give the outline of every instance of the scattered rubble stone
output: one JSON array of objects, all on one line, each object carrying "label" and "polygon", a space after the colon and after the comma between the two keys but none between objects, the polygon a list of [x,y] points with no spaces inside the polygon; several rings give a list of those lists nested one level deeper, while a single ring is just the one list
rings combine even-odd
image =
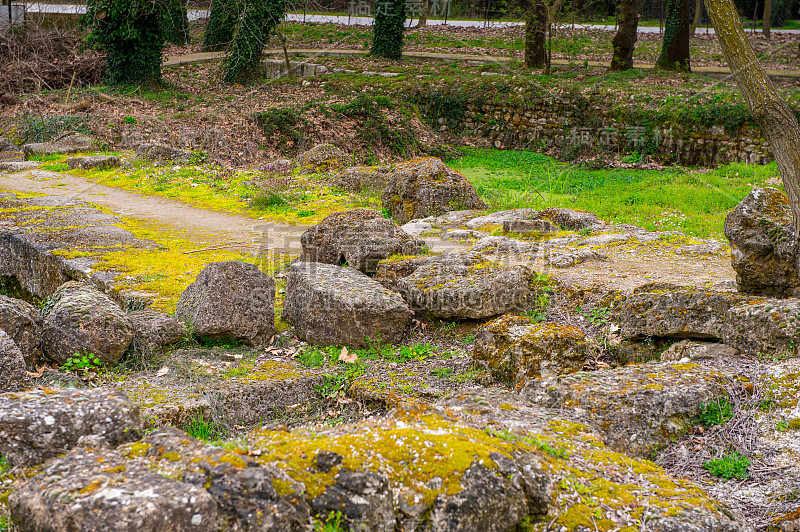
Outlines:
[{"label": "scattered rubble stone", "polygon": [[70,169],[101,170],[113,168],[121,166],[120,157],[99,155],[97,156],[71,157],[67,159],[67,164]]},{"label": "scattered rubble stone", "polygon": [[354,166],[346,169],[334,176],[331,181],[333,185],[340,188],[351,192],[374,191],[379,191],[383,189],[386,183],[388,175],[391,169],[389,166]]},{"label": "scattered rubble stone", "polygon": [[538,216],[541,218],[547,218],[560,227],[571,230],[579,231],[602,223],[597,216],[593,213],[564,208],[550,207],[541,211]]},{"label": "scattered rubble stone", "polygon": [[40,463],[77,445],[82,436],[98,436],[110,445],[114,445],[137,440],[140,436],[140,424],[138,411],[121,392],[102,388],[94,389],[82,389],[66,388],[56,389],[43,388],[24,392],[0,394],[0,453],[4,454],[13,465],[26,466]]},{"label": "scattered rubble stone", "polygon": [[297,161],[303,174],[320,173],[324,173],[338,170],[346,166],[347,160],[347,156],[343,151],[333,144],[322,144],[316,146],[297,157]]},{"label": "scattered rubble stone", "polygon": [[33,156],[37,156],[57,154],[66,154],[91,151],[94,147],[94,140],[89,137],[78,134],[70,134],[68,135],[51,141],[39,143],[30,143],[22,146],[22,150],[25,156],[26,160]]},{"label": "scattered rubble stone", "polygon": [[486,207],[469,181],[460,173],[447,167],[442,161],[434,157],[413,159],[396,165],[388,177],[386,186],[382,192],[382,204],[399,223],[403,224],[413,219],[439,215],[449,211],[468,209],[482,209]]},{"label": "scattered rubble stone", "polygon": [[10,336],[21,351],[26,363],[31,367],[35,366],[42,356],[41,346],[43,333],[42,320],[39,311],[27,302],[17,299],[0,295],[0,328]]},{"label": "scattered rubble stone", "polygon": [[120,307],[103,293],[84,283],[70,281],[60,286],[47,301],[43,313],[43,336],[42,341],[44,354],[61,365],[75,355],[94,354],[105,364],[115,364],[123,355],[133,339],[133,330],[127,317]]},{"label": "scattered rubble stone", "polygon": [[786,354],[796,356],[800,347],[800,299],[787,299],[785,300],[769,300],[731,307],[727,314],[726,326],[723,332],[724,343],[747,354],[781,355]]},{"label": "scattered rubble stone", "polygon": [[4,331],[0,328],[0,390],[5,391],[16,391],[30,388],[34,385],[31,380],[27,375],[25,361],[22,353],[17,346],[12,338]]},{"label": "scattered rubble stone", "polygon": [[138,351],[153,352],[174,344],[187,336],[187,332],[184,326],[172,315],[152,310],[142,310],[128,313],[127,317],[131,324],[135,335],[134,342]]},{"label": "scattered rubble stone", "polygon": [[476,262],[471,264],[432,262],[419,267],[410,275],[397,281],[397,288],[413,310],[441,318],[450,319],[483,319],[514,311],[528,310],[533,304],[533,294],[531,288],[534,272],[528,268],[520,265],[506,266],[488,262]]},{"label": "scattered rubble stone", "polygon": [[517,316],[503,316],[487,324],[477,333],[473,353],[473,360],[485,364],[497,379],[518,387],[530,379],[573,372],[581,369],[589,352],[589,347],[582,332],[574,327],[555,323],[532,324],[528,318]]},{"label": "scattered rubble stone", "polygon": [[724,224],[724,234],[729,240],[732,252],[732,266],[736,272],[739,291],[748,294],[784,297],[800,294],[800,284],[796,246],[796,235],[794,235],[792,210],[785,195],[775,188],[767,187],[754,189],[726,217]]},{"label": "scattered rubble stone", "polygon": [[316,345],[344,345],[360,347],[366,345],[366,338],[391,343],[399,342],[411,315],[408,307],[399,294],[385,288],[381,284],[355,269],[319,263],[298,262],[292,265],[287,274],[286,297],[282,317],[293,326],[298,337]]},{"label": "scattered rubble stone", "polygon": [[394,221],[384,218],[380,212],[369,209],[358,209],[328,215],[318,224],[305,231],[301,237],[303,252],[300,260],[306,262],[319,262],[328,264],[347,265],[366,273],[376,273],[378,266],[378,262],[393,255],[416,255],[422,250],[424,242],[413,238],[400,229]]},{"label": "scattered rubble stone", "polygon": [[274,314],[275,284],[274,280],[259,270],[255,265],[237,261],[226,261],[208,264],[181,295],[177,304],[175,315],[177,319],[184,322],[189,330],[199,337],[215,340],[220,339],[229,339],[243,342],[249,345],[266,345],[275,333]]}]

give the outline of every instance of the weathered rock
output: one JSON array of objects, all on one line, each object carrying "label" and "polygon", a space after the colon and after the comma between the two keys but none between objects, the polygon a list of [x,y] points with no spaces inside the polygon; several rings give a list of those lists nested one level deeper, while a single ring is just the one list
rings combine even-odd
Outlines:
[{"label": "weathered rock", "polygon": [[184,164],[188,164],[192,156],[191,152],[186,151],[162,145],[145,143],[137,147],[135,155],[136,159],[138,159],[155,162],[179,162]]},{"label": "weathered rock", "polygon": [[489,323],[477,333],[473,355],[475,361],[486,366],[497,379],[515,386],[520,386],[529,379],[562,374],[576,371],[582,368],[589,351],[584,334],[577,328],[570,326],[550,323],[542,324],[531,324],[529,319],[517,316],[503,316]]},{"label": "weathered rock", "polygon": [[626,338],[640,338],[650,336],[665,336],[682,338],[721,339],[726,328],[727,313],[729,309],[748,301],[747,297],[732,293],[704,291],[683,290],[681,291],[662,291],[646,292],[635,294],[624,300],[615,311],[621,327],[621,335]]},{"label": "weathered rock", "polygon": [[481,262],[472,264],[431,262],[418,268],[410,275],[396,282],[398,289],[413,310],[446,319],[482,319],[510,312],[526,310],[532,306],[533,296],[531,285],[534,273],[527,267],[518,265],[510,266],[501,266],[495,263]]},{"label": "weathered rock", "polygon": [[775,355],[788,354],[795,357],[798,353],[800,333],[800,299],[792,299],[783,300],[770,300],[731,307],[727,314],[726,325],[722,335],[724,343],[747,354],[753,355],[760,353],[767,355]]},{"label": "weathered rock", "polygon": [[44,354],[59,364],[63,364],[76,354],[95,354],[104,364],[114,364],[121,358],[133,339],[133,330],[124,312],[109,297],[90,286],[81,282],[70,281],[60,286],[46,303],[43,315],[43,333],[42,342]]},{"label": "weathered rock", "polygon": [[11,337],[4,331],[0,328],[0,390],[5,391],[16,391],[30,388],[34,385],[31,380],[27,375],[25,361],[22,353]]},{"label": "weathered rock", "polygon": [[465,223],[467,229],[476,229],[485,226],[502,226],[506,221],[523,220],[529,220],[539,215],[537,210],[526,208],[522,209],[515,209],[495,212],[485,215],[473,218]]},{"label": "weathered rock", "polygon": [[516,239],[500,236],[490,236],[482,238],[470,248],[470,252],[485,254],[491,254],[510,259],[524,255],[529,255],[536,252],[538,248],[537,244],[530,242],[524,242]]},{"label": "weathered rock", "polygon": [[17,149],[16,145],[10,142],[4,137],[0,137],[0,152],[16,151]]},{"label": "weathered rock", "polygon": [[217,530],[218,510],[214,500],[203,487],[168,479],[145,466],[124,458],[118,453],[102,448],[76,449],[50,465],[45,471],[15,489],[9,500],[12,517],[21,532],[96,531],[122,530],[156,532],[175,530],[199,532]]},{"label": "weathered rock", "polygon": [[175,315],[177,319],[184,322],[189,330],[199,337],[210,339],[229,339],[244,342],[250,345],[263,345],[270,341],[275,332],[274,313],[275,283],[273,279],[262,272],[253,264],[236,261],[211,263],[202,270],[195,280],[181,295],[177,304]]},{"label": "weathered rock", "polygon": [[186,336],[187,332],[183,325],[172,315],[152,310],[143,310],[128,313],[127,317],[131,324],[135,335],[134,340],[134,346],[139,351],[152,352],[174,344]]},{"label": "weathered rock", "polygon": [[77,445],[80,438],[84,436],[98,437],[113,446],[140,438],[139,413],[123,393],[102,388],[87,390],[64,388],[58,390],[44,389],[15,393],[0,394],[0,453],[4,454],[12,464],[22,466],[37,464],[66,451]]},{"label": "weathered rock", "polygon": [[770,532],[800,532],[800,509],[782,516],[775,520],[774,524],[770,528],[766,529]]},{"label": "weathered rock", "polygon": [[[589,530],[638,529],[642,515],[647,514],[648,530],[710,532],[729,531],[752,532],[752,527],[735,511],[709,496],[692,483],[671,477],[665,471],[648,460],[634,458],[613,451],[604,444],[598,432],[581,419],[570,415],[569,410],[544,408],[533,404],[517,394],[498,388],[480,388],[451,394],[435,406],[451,417],[523,446],[530,444],[542,451],[539,455],[552,479],[549,512],[543,520],[532,519],[533,530]],[[587,508],[583,503],[572,504],[573,497],[580,492],[591,493]],[[602,513],[592,513],[588,508],[602,508]],[[531,515],[538,515],[538,511],[531,509]]]},{"label": "weathered rock", "polygon": [[32,367],[38,362],[42,354],[41,345],[43,332],[41,316],[36,308],[22,300],[0,295],[0,328],[10,336],[21,351],[26,363]]},{"label": "weathered rock", "polygon": [[478,196],[474,188],[462,174],[449,168],[439,158],[429,157],[414,159],[397,165],[389,175],[386,186],[382,192],[382,204],[399,223],[403,224],[413,219],[439,215],[449,211],[467,209],[482,209],[487,207]]},{"label": "weathered rock", "polygon": [[327,515],[332,512],[341,511],[351,524],[351,530],[394,532],[395,517],[388,477],[384,473],[369,471],[357,471],[343,470],[338,473],[334,484],[327,488],[325,492],[311,500],[311,504],[318,515]]},{"label": "weathered rock", "polygon": [[366,338],[391,343],[399,342],[411,316],[408,306],[397,293],[389,290],[364,274],[354,269],[319,263],[300,262],[292,265],[287,274],[286,298],[282,318],[292,324],[297,336],[311,343],[322,345],[344,345],[360,347],[366,345]]},{"label": "weathered rock", "polygon": [[91,151],[94,147],[94,141],[89,137],[78,134],[69,134],[69,135],[47,142],[26,144],[21,147],[26,159],[32,156],[36,156],[56,154],[65,154]]},{"label": "weathered rock", "polygon": [[[150,420],[154,426],[170,425],[182,428],[196,418],[212,419],[227,426],[242,425],[254,425],[284,418],[289,407],[308,404],[319,399],[319,393],[314,389],[324,383],[324,377],[317,371],[300,367],[295,364],[266,360],[250,365],[231,366],[236,375],[225,374],[218,378],[189,380],[182,378],[178,372],[169,371],[161,376],[146,375],[127,379],[120,387],[140,409],[142,418]],[[190,359],[202,367],[208,367],[220,363],[219,359],[209,355],[206,349],[180,349],[171,354],[176,358]]]},{"label": "weathered rock", "polygon": [[347,162],[347,156],[343,151],[333,144],[322,144],[316,146],[297,157],[297,162],[301,168],[301,173],[306,174],[331,172],[343,168]]},{"label": "weathered rock", "polygon": [[378,262],[392,255],[414,255],[420,252],[424,243],[411,237],[400,229],[394,221],[384,218],[380,212],[369,209],[358,209],[329,215],[318,224],[305,231],[301,237],[303,252],[300,260],[306,262],[317,262],[340,265],[345,264],[366,273],[373,273],[377,271]]},{"label": "weathered rock", "polygon": [[[550,501],[550,476],[542,470],[540,457],[531,449],[490,435],[472,426],[454,422],[437,413],[411,414],[401,410],[388,419],[367,421],[355,425],[320,431],[258,431],[249,438],[248,447],[261,453],[258,460],[262,463],[273,463],[304,485],[317,513],[326,516],[330,510],[341,510],[347,528],[361,531],[372,530],[393,531],[397,521],[403,524],[403,530],[414,530],[421,525],[432,531],[473,530],[500,531],[511,530],[527,516],[545,515]],[[340,460],[328,460],[334,454],[339,455]],[[319,455],[325,454],[321,468]],[[422,517],[429,512],[427,524]],[[337,450],[348,451],[343,457]]]},{"label": "weathered rock", "polygon": [[5,158],[6,155],[14,152],[0,152],[0,171],[15,172],[38,167],[41,163],[37,161],[24,161],[21,152],[18,152],[19,154],[18,160],[14,158]]},{"label": "weathered rock", "polygon": [[441,235],[442,240],[460,242],[476,241],[487,236],[486,234],[479,231],[459,229],[447,231]]},{"label": "weathered rock", "polygon": [[351,192],[374,191],[379,191],[383,189],[386,183],[388,175],[391,169],[387,166],[357,166],[348,168],[337,174],[331,180],[332,184],[337,187]]},{"label": "weathered rock", "polygon": [[718,359],[735,356],[739,354],[739,350],[721,343],[709,342],[703,342],[685,339],[674,344],[661,353],[660,360],[664,362],[688,361]]},{"label": "weathered rock", "polygon": [[409,257],[401,257],[384,259],[378,263],[377,270],[373,278],[387,288],[394,291],[397,291],[397,281],[412,274],[419,267],[439,258],[439,256],[429,256]]},{"label": "weathered rock", "polygon": [[544,262],[547,265],[557,268],[566,268],[589,262],[595,262],[608,261],[609,259],[606,255],[591,249],[578,249],[578,250],[567,252],[556,252],[546,255]]},{"label": "weathered rock", "polygon": [[588,212],[564,208],[552,207],[539,211],[538,218],[546,218],[550,220],[555,224],[563,228],[577,231],[602,223],[595,214]]},{"label": "weathered rock", "polygon": [[724,375],[720,371],[693,364],[646,363],[613,369],[577,373],[528,381],[521,395],[536,404],[552,408],[563,408],[588,417],[593,425],[599,430],[608,446],[613,450],[639,457],[647,457],[653,449],[659,448],[669,443],[671,438],[682,435],[692,424],[692,419],[699,414],[701,405],[724,395]]},{"label": "weathered rock", "polygon": [[80,169],[91,170],[89,169],[101,170],[113,168],[121,166],[120,157],[99,155],[97,156],[71,157],[67,159],[67,163],[70,169]]},{"label": "weathered rock", "polygon": [[737,283],[739,291],[744,293],[780,297],[800,295],[800,278],[798,278],[798,259],[796,249],[796,237],[793,230],[793,220],[792,211],[787,199],[778,189],[768,187],[753,189],[748,196],[727,215],[724,224],[724,233],[730,242],[732,253],[732,265],[737,275]]},{"label": "weathered rock", "polygon": [[519,233],[523,234],[557,232],[558,228],[548,221],[540,219],[534,220],[507,220],[503,221],[502,225],[504,233]]},{"label": "weathered rock", "polygon": [[[176,428],[163,428],[147,436],[139,442],[123,445],[116,450],[131,463],[144,463],[164,476],[180,479],[183,484],[206,490],[216,504],[216,512],[229,530],[270,530],[296,532],[308,530],[309,516],[309,507],[302,495],[302,486],[293,481],[283,470],[268,464],[260,466],[244,450],[229,446],[224,448],[207,445]],[[223,528],[220,523],[207,523],[213,529]]]}]

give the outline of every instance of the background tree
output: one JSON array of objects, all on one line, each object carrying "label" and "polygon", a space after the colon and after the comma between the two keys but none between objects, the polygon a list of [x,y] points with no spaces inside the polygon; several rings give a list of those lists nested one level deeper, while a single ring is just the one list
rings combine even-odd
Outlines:
[{"label": "background tree", "polygon": [[525,12],[525,42],[524,63],[526,68],[540,68],[544,67],[547,59],[546,40],[546,35],[548,23],[548,7],[543,0],[524,0],[523,5]]},{"label": "background tree", "polygon": [[771,29],[772,7],[772,0],[764,0],[764,6],[762,18],[762,28],[764,37],[769,40],[771,35],[770,33]]},{"label": "background tree", "polygon": [[700,25],[703,7],[703,0],[696,0],[695,5],[695,9],[693,18],[692,23],[690,29],[690,36],[694,36],[696,32],[697,27]]},{"label": "background tree", "polygon": [[767,140],[777,163],[793,213],[795,235],[800,235],[800,125],[793,111],[780,96],[757,57],[745,34],[738,11],[732,0],[706,0],[707,11],[711,18],[721,47],[749,110],[759,126],[762,133]]},{"label": "background tree", "polygon": [[398,60],[402,57],[403,36],[406,13],[405,13],[405,0],[375,0],[375,15],[373,25],[373,37],[371,49],[371,54],[390,59]]},{"label": "background tree", "polygon": [[188,17],[188,10],[185,0],[171,0],[168,4],[167,8],[164,12],[164,19],[162,23],[164,27],[166,41],[181,46],[189,43],[190,39]]},{"label": "background tree", "polygon": [[618,30],[612,41],[613,49],[613,53],[610,68],[612,70],[625,70],[633,68],[633,57],[635,46],[638,36],[638,31],[639,9],[640,0],[622,0],[618,17]]},{"label": "background tree", "polygon": [[82,20],[82,24],[90,29],[87,40],[92,47],[106,52],[106,69],[105,78],[108,83],[122,85],[127,84],[160,83],[162,51],[165,39],[164,22],[164,14],[169,7],[166,0],[88,0],[86,14]]},{"label": "background tree", "polygon": [[214,0],[211,6],[209,20],[204,35],[203,51],[218,51],[226,48],[232,40],[243,9],[243,4],[241,0]]},{"label": "background tree", "polygon": [[224,63],[225,72],[224,81],[229,82],[248,82],[260,75],[262,71],[261,63],[263,49],[285,14],[285,0],[247,0],[240,20],[235,32]]},{"label": "background tree", "polygon": [[666,18],[663,43],[661,53],[656,63],[659,68],[670,70],[690,70],[690,54],[689,50],[690,36],[689,7],[689,0],[668,0],[666,7]]}]

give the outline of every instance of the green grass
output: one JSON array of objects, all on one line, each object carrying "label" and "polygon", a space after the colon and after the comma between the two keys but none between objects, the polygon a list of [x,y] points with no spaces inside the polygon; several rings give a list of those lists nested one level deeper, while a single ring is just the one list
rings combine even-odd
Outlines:
[{"label": "green grass", "polygon": [[692,236],[722,238],[723,218],[756,186],[764,186],[765,180],[779,175],[776,164],[757,166],[737,163],[706,171],[678,168],[655,170],[620,169],[592,170],[564,163],[532,151],[504,151],[489,149],[465,149],[461,157],[447,162],[464,173],[476,188],[480,196],[495,210],[529,207],[539,209],[554,206],[590,211],[609,223],[629,223],[651,230],[678,230]]},{"label": "green grass", "polygon": [[226,434],[225,428],[216,423],[205,421],[201,415],[198,415],[188,420],[185,429],[187,433],[196,438],[208,442],[218,440],[224,438]]}]

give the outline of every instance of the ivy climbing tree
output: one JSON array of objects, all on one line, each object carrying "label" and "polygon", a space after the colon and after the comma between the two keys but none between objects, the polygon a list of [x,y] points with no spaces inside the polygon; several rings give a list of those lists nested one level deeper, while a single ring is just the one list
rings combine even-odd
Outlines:
[{"label": "ivy climbing tree", "polygon": [[251,81],[261,73],[262,50],[284,16],[285,12],[285,0],[246,0],[242,14],[231,42],[225,62],[225,74],[224,78],[226,82],[244,82]]},{"label": "ivy climbing tree", "polygon": [[83,25],[91,30],[87,40],[92,47],[106,52],[106,81],[111,84],[125,84],[160,83],[162,51],[165,38],[163,19],[170,0],[88,0],[87,12],[82,21]]},{"label": "ivy climbing tree", "polygon": [[690,9],[689,0],[668,0],[666,7],[666,16],[664,38],[661,52],[656,64],[660,68],[668,70],[677,70],[690,71],[690,54],[689,50],[690,38],[690,24],[689,15]]},{"label": "ivy climbing tree", "polygon": [[218,51],[226,48],[231,42],[240,19],[244,7],[242,0],[214,0],[211,6],[209,21],[205,29],[203,51]]},{"label": "ivy climbing tree", "polygon": [[373,36],[371,50],[371,54],[389,59],[400,60],[402,55],[404,26],[406,16],[404,0],[375,0],[375,14],[373,26]]}]

